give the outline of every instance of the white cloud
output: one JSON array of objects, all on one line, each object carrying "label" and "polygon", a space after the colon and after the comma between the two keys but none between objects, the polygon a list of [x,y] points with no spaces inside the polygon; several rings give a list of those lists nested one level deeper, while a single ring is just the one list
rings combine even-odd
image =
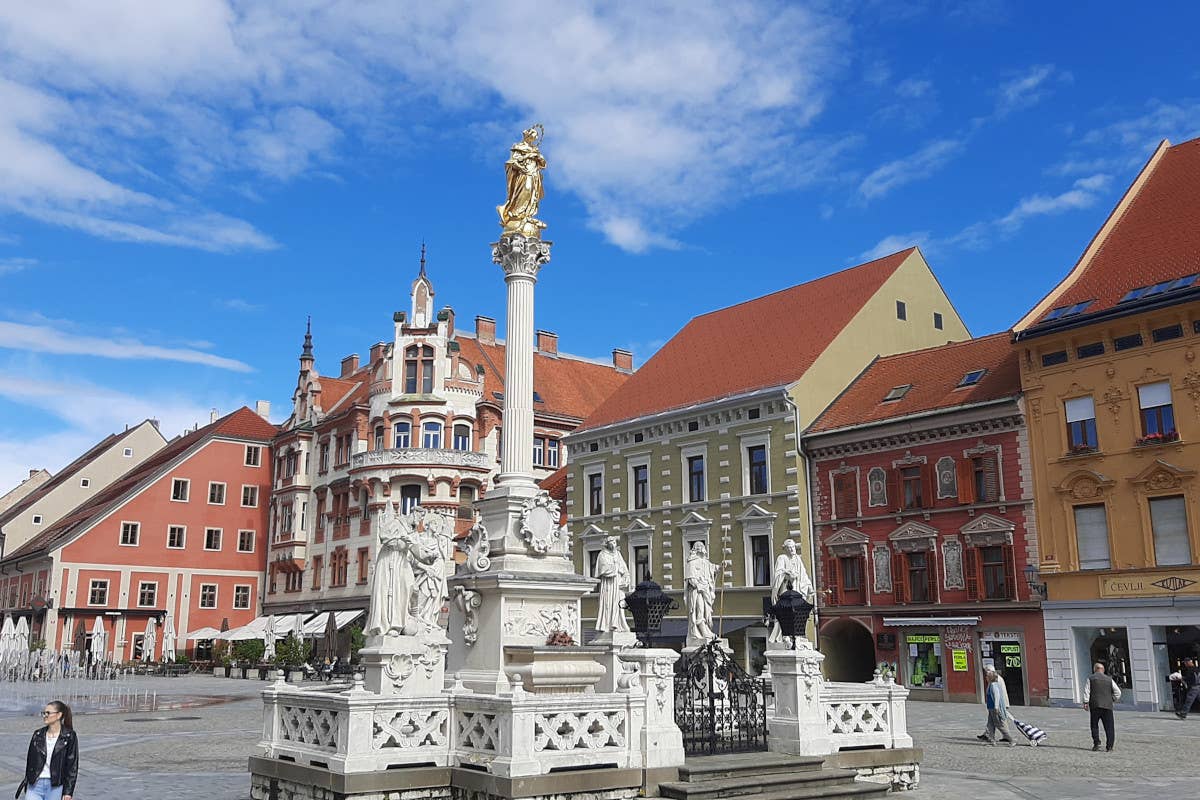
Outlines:
[{"label": "white cloud", "polygon": [[914,99],[924,97],[931,93],[933,88],[932,81],[924,79],[909,78],[897,83],[896,92],[899,96],[910,99]]},{"label": "white cloud", "polygon": [[16,257],[10,257],[8,258],[0,258],[0,275],[10,274],[28,269],[37,265],[38,261],[36,259]]},{"label": "white cloud", "polygon": [[[546,123],[549,188],[579,195],[595,227],[626,249],[673,246],[672,230],[747,195],[798,186],[814,179],[817,163],[806,127],[821,112],[833,78],[846,64],[846,28],[815,5],[770,2],[732,7],[712,0],[652,6],[595,7],[519,0],[504,6],[457,1],[398,9],[390,2],[186,0],[165,4],[131,0],[103,6],[77,0],[29,11],[0,8],[0,66],[14,81],[73,99],[57,108],[75,127],[61,123],[25,135],[24,147],[45,146],[85,173],[76,178],[122,190],[113,173],[65,156],[77,152],[131,171],[149,149],[168,157],[172,179],[196,186],[222,186],[229,172],[254,173],[276,180],[294,180],[336,157],[339,144],[354,135],[380,142],[412,137],[414,158],[437,135],[440,111],[470,117],[479,107],[499,105],[505,124],[487,128],[487,149],[499,153],[531,119]],[[193,246],[208,240],[107,212],[96,223],[63,216],[60,223],[110,236]],[[270,240],[256,232],[209,249],[262,248]],[[116,223],[134,224],[163,234],[158,238]],[[171,194],[147,189],[156,201]]]},{"label": "white cloud", "polygon": [[929,231],[917,231],[904,234],[889,235],[880,240],[876,245],[860,254],[857,260],[861,263],[871,261],[904,250],[913,246],[921,246],[924,251],[931,238]]},{"label": "white cloud", "polygon": [[1071,74],[1057,69],[1053,64],[1033,65],[1026,73],[1001,84],[997,91],[996,114],[1000,116],[1034,105],[1045,97],[1054,81],[1067,82],[1071,81]]},{"label": "white cloud", "polygon": [[162,360],[196,364],[240,372],[252,372],[252,368],[243,362],[192,349],[168,347],[147,344],[132,338],[118,338],[108,339],[71,333],[49,326],[0,321],[0,348],[63,355],[86,355],[92,357],[119,359]]},{"label": "white cloud", "polygon": [[1104,190],[1110,182],[1110,175],[1100,174],[1077,180],[1070,190],[1052,196],[1041,194],[1034,195],[1021,199],[1011,211],[997,222],[999,226],[1010,231],[1017,229],[1032,217],[1057,214],[1065,211],[1091,207],[1099,200],[1099,192]]},{"label": "white cloud", "polygon": [[932,142],[913,154],[884,164],[866,176],[860,184],[859,190],[863,197],[868,200],[879,198],[901,186],[927,177],[943,167],[963,150],[964,144],[961,140],[944,139]]},{"label": "white cloud", "polygon": [[230,298],[218,302],[218,306],[227,310],[247,313],[257,311],[263,307],[259,304],[251,303],[244,299],[240,298]]}]

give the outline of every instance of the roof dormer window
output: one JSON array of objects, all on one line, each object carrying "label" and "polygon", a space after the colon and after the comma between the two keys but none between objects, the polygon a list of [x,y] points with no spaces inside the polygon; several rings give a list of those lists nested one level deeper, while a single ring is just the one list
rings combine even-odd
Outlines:
[{"label": "roof dormer window", "polygon": [[888,402],[897,401],[903,398],[913,386],[910,384],[904,384],[906,385],[897,386],[891,389],[885,397],[883,402]]},{"label": "roof dormer window", "polygon": [[978,369],[967,372],[960,381],[956,388],[973,386],[978,384],[987,371],[986,369]]}]

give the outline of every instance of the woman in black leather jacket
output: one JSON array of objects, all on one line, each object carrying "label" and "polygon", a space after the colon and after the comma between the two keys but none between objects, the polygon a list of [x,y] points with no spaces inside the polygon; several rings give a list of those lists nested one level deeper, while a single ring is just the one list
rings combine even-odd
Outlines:
[{"label": "woman in black leather jacket", "polygon": [[29,745],[24,778],[15,795],[19,798],[24,793],[26,800],[71,800],[76,784],[78,768],[78,740],[73,728],[71,710],[65,703],[56,700],[48,703],[41,715],[46,724],[34,732]]}]

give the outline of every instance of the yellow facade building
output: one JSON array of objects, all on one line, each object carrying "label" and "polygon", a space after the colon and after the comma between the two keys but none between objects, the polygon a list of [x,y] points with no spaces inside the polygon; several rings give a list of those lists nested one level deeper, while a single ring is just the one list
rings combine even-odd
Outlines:
[{"label": "yellow facade building", "polygon": [[1185,655],[1200,654],[1200,392],[1200,174],[1200,139],[1173,146],[1163,141],[1068,275],[1014,327],[1028,412],[1041,557],[1040,574],[1027,577],[1045,584],[1044,610],[1051,703],[1080,703],[1083,683],[1095,662],[1103,662],[1123,689],[1122,704],[1142,710],[1169,710],[1174,702],[1168,677]]}]

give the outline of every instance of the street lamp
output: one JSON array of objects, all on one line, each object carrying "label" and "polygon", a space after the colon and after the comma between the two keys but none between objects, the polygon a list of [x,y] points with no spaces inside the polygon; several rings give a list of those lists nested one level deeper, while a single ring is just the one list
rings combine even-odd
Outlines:
[{"label": "street lamp", "polygon": [[780,595],[777,601],[768,608],[769,616],[774,618],[779,624],[782,635],[791,638],[792,650],[796,645],[796,639],[804,637],[809,617],[815,607],[807,601],[803,595],[792,589],[788,589]]},{"label": "street lamp", "polygon": [[1035,593],[1043,599],[1047,599],[1047,584],[1038,580],[1040,576],[1038,567],[1031,563],[1024,568],[1024,575],[1031,592]]},{"label": "street lamp", "polygon": [[639,643],[645,647],[649,647],[653,636],[658,635],[661,631],[662,620],[668,611],[678,607],[678,603],[663,592],[660,585],[648,578],[638,583],[634,591],[626,595],[624,601],[633,618],[632,631],[638,635]]}]

